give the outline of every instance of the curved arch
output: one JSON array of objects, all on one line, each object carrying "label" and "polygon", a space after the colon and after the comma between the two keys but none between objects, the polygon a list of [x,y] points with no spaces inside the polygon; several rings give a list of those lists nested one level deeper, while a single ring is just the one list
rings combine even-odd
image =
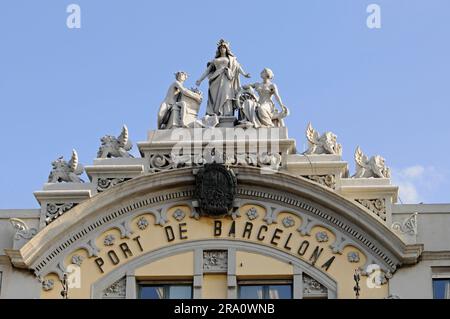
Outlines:
[{"label": "curved arch", "polygon": [[110,285],[124,277],[135,269],[166,257],[197,249],[203,249],[207,250],[216,249],[235,249],[241,251],[256,253],[270,257],[276,258],[276,259],[290,264],[312,277],[326,287],[329,292],[329,296],[335,296],[339,285],[327,274],[312,266],[304,261],[278,249],[271,247],[259,245],[255,243],[251,243],[243,241],[231,240],[200,240],[191,242],[184,244],[179,244],[169,247],[165,247],[148,252],[118,267],[100,279],[91,286],[91,298],[100,298],[102,290],[106,288]]},{"label": "curved arch", "polygon": [[[168,221],[164,211],[156,211],[152,209],[158,204],[170,205],[174,202],[188,202],[194,199],[194,178],[191,167],[163,172],[143,175],[120,184],[81,203],[60,217],[42,230],[18,252],[10,257],[15,266],[34,269],[38,273],[51,270],[50,266],[58,258],[71,250],[78,241],[88,240],[93,233],[106,228],[114,222],[139,211],[151,212],[155,217],[155,223],[163,225]],[[262,174],[258,167],[231,167],[236,171],[238,180],[238,200],[258,200],[301,211],[341,231],[358,243],[384,264],[389,271],[394,271],[402,263],[415,263],[422,250],[421,246],[407,246],[383,224],[368,214],[361,207],[330,190],[306,179],[286,173]]]}]

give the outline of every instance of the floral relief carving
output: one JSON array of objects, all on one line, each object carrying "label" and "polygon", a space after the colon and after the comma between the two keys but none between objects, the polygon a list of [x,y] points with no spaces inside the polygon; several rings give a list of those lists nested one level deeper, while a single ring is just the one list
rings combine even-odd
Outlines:
[{"label": "floral relief carving", "polygon": [[247,214],[249,220],[253,220],[259,217],[259,215],[256,209],[256,208],[253,207],[249,209],[246,213],[246,216]]},{"label": "floral relief carving", "polygon": [[293,217],[291,216],[286,216],[282,221],[283,225],[287,228],[293,227],[295,225],[295,221]]},{"label": "floral relief carving", "polygon": [[115,282],[110,286],[103,290],[102,298],[114,298],[121,299],[126,297],[126,278],[123,278]]},{"label": "floral relief carving", "polygon": [[186,214],[185,213],[184,211],[180,209],[176,209],[173,214],[173,217],[178,221],[180,221],[184,219]]},{"label": "floral relief carving", "polygon": [[102,192],[114,186],[124,182],[131,179],[132,178],[99,178],[97,182],[97,190],[98,192]]},{"label": "floral relief carving", "polygon": [[53,289],[54,287],[54,280],[52,279],[47,279],[42,282],[42,287],[44,291],[49,291]]},{"label": "floral relief carving", "polygon": [[203,252],[203,268],[205,272],[214,272],[218,271],[222,272],[222,271],[226,272],[228,267],[227,265],[227,261],[228,253],[226,250],[208,250]]},{"label": "floral relief carving", "polygon": [[386,221],[386,208],[385,199],[383,198],[378,198],[376,199],[356,199],[356,201],[370,210],[377,216],[381,218],[384,221]]},{"label": "floral relief carving", "polygon": [[78,266],[82,266],[81,265],[84,259],[82,256],[78,255],[73,255],[71,259],[71,263]]},{"label": "floral relief carving", "polygon": [[358,252],[354,251],[352,251],[348,253],[347,256],[348,261],[352,263],[356,263],[360,261],[360,257]]},{"label": "floral relief carving", "polygon": [[137,225],[140,230],[143,230],[147,228],[149,224],[148,220],[144,217],[142,217],[137,221]]},{"label": "floral relief carving", "polygon": [[328,291],[326,287],[316,280],[309,276],[305,274],[303,274],[303,292],[305,297],[311,297],[315,296],[326,295]]},{"label": "floral relief carving", "polygon": [[78,204],[76,203],[48,203],[46,208],[46,212],[45,221],[47,225],[72,208]]},{"label": "floral relief carving", "polygon": [[319,242],[327,242],[329,239],[328,234],[326,232],[322,231],[321,231],[317,233],[316,234],[316,240]]},{"label": "floral relief carving", "polygon": [[332,189],[335,189],[336,184],[335,177],[333,174],[330,174],[326,175],[310,175],[302,176],[308,179],[318,183],[324,186],[328,187]]},{"label": "floral relief carving", "polygon": [[104,245],[107,246],[112,246],[114,244],[115,240],[116,239],[114,235],[110,234],[108,235],[104,238]]}]

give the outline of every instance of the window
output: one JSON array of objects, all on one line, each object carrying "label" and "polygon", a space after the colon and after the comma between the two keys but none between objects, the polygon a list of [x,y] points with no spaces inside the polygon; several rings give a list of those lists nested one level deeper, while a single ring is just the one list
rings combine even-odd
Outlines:
[{"label": "window", "polygon": [[242,281],[238,282],[238,294],[240,299],[292,299],[292,282],[289,280],[270,280],[266,281]]},{"label": "window", "polygon": [[433,298],[436,299],[450,299],[450,278],[434,278],[433,281]]},{"label": "window", "polygon": [[450,299],[450,267],[446,267],[439,266],[437,267],[432,267],[432,277],[433,297],[435,299]]},{"label": "window", "polygon": [[139,284],[139,298],[142,299],[192,299],[192,282],[144,282]]}]

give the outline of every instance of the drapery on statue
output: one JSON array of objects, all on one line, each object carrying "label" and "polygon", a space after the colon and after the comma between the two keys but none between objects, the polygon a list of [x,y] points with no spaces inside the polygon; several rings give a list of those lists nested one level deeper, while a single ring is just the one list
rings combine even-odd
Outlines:
[{"label": "drapery on statue", "polygon": [[[252,127],[256,128],[263,127],[280,127],[284,126],[283,118],[289,115],[289,110],[283,103],[279,95],[277,86],[271,82],[274,76],[272,70],[265,68],[260,74],[263,81],[262,83],[256,83],[243,86],[243,90],[239,92],[237,99],[239,107],[239,126],[246,127]],[[280,112],[276,109],[271,97],[274,96],[283,111]],[[257,100],[254,90],[258,93],[259,98]]]},{"label": "drapery on statue", "polygon": [[80,183],[84,181],[77,176],[83,174],[84,168],[78,161],[78,157],[77,152],[73,149],[71,160],[68,162],[64,160],[62,156],[56,160],[52,162],[52,170],[49,175],[48,183],[71,182],[76,183]]},{"label": "drapery on statue", "polygon": [[214,59],[207,64],[207,68],[200,78],[195,82],[198,87],[207,76],[209,80],[208,100],[206,114],[208,115],[229,116],[233,116],[236,105],[235,101],[237,93],[241,90],[239,75],[241,74],[249,79],[250,74],[246,73],[238,62],[236,58],[231,51],[229,43],[222,39],[221,39],[217,45],[217,51]]},{"label": "drapery on statue", "polygon": [[158,124],[157,122],[158,129],[167,129],[181,127],[190,127],[197,119],[198,112],[202,99],[201,93],[199,91],[186,89],[183,85],[184,82],[188,77],[187,73],[180,71],[175,74],[176,81],[172,83],[167,92],[165,99],[160,106],[158,114]]}]

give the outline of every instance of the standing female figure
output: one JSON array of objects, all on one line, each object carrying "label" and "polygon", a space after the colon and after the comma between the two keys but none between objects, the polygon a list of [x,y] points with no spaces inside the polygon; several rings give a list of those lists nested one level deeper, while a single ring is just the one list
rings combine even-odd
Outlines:
[{"label": "standing female figure", "polygon": [[239,75],[241,74],[249,79],[250,75],[246,71],[245,73],[230,49],[229,43],[222,39],[219,41],[215,58],[207,64],[207,68],[200,78],[200,79],[195,82],[198,87],[207,76],[209,80],[208,100],[206,113],[207,115],[232,116],[234,115],[235,102],[236,94],[241,90]]}]

